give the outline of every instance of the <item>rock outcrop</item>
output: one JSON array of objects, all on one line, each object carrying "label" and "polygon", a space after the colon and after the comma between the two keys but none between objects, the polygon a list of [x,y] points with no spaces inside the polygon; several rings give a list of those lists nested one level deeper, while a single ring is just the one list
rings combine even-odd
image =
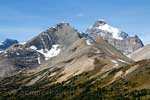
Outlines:
[{"label": "rock outcrop", "polygon": [[68,47],[70,45],[79,38],[79,33],[67,23],[62,23],[58,24],[54,27],[52,27],[45,31],[40,34],[26,43],[26,47],[29,47],[34,46],[38,49],[37,50],[45,49],[50,50],[52,47],[52,45],[59,44],[63,45],[64,47]]},{"label": "rock outcrop", "polygon": [[45,60],[47,60],[53,57],[58,55],[58,54],[69,46],[78,39],[79,39],[79,32],[68,24],[69,23],[60,23],[58,24],[54,27],[52,27],[45,31],[40,34],[26,43],[25,46],[26,48],[30,48],[35,50],[39,52],[45,56]]}]

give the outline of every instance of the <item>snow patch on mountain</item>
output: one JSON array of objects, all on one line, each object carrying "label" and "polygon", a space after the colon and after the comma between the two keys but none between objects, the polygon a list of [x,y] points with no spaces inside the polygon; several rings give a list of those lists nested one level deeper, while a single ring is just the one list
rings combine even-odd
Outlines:
[{"label": "snow patch on mountain", "polygon": [[49,50],[45,49],[37,50],[37,47],[33,46],[29,47],[32,49],[33,49],[42,54],[45,56],[45,60],[49,60],[51,58],[56,56],[60,53],[61,49],[58,47],[61,45],[55,44],[57,45],[52,45],[52,48]]},{"label": "snow patch on mountain", "polygon": [[121,31],[117,28],[115,28],[107,24],[103,24],[105,25],[100,25],[96,28],[98,29],[112,33],[113,38],[121,40],[123,40],[123,39],[120,35]]},{"label": "snow patch on mountain", "polygon": [[17,52],[16,51],[16,55],[19,56],[21,54]]},{"label": "snow patch on mountain", "polygon": [[21,42],[23,43],[18,43],[22,45],[26,44],[26,42],[25,42]]},{"label": "snow patch on mountain", "polygon": [[88,46],[92,45],[91,41],[88,39],[87,38],[86,43]]},{"label": "snow patch on mountain", "polygon": [[37,47],[33,46],[29,47],[34,50],[37,50]]},{"label": "snow patch on mountain", "polygon": [[0,51],[1,54],[3,51]]},{"label": "snow patch on mountain", "polygon": [[38,64],[41,64],[40,57],[38,57],[37,60],[38,60]]}]

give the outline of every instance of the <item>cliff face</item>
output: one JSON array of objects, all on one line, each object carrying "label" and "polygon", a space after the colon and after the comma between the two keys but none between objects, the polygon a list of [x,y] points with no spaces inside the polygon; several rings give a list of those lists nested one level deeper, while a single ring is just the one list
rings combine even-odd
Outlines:
[{"label": "cliff face", "polygon": [[97,21],[96,21],[92,27],[87,29],[86,32],[86,33],[91,34],[96,34],[103,38],[105,40],[109,42],[107,43],[109,43],[115,47],[123,53],[126,54],[132,53],[134,51],[144,46],[143,45],[143,44],[139,37],[137,35],[133,37],[131,37],[126,33],[117,28],[115,28],[109,25],[104,21],[100,20],[99,20]]},{"label": "cliff face", "polygon": [[31,40],[26,43],[26,47],[28,47],[35,46],[37,50],[46,49],[44,50],[49,50],[53,47],[51,46],[54,45],[58,44],[63,46],[64,47],[68,47],[70,45],[79,38],[79,33],[67,23],[62,23],[58,24],[54,27],[50,28],[47,30],[43,32]]},{"label": "cliff face", "polygon": [[19,69],[30,68],[38,67],[43,61],[44,57],[43,55],[42,55],[38,52],[29,48],[25,48],[23,45],[17,44],[15,45],[14,45],[6,50],[0,54],[0,78],[3,77],[1,78],[5,77],[10,76],[18,72]]}]

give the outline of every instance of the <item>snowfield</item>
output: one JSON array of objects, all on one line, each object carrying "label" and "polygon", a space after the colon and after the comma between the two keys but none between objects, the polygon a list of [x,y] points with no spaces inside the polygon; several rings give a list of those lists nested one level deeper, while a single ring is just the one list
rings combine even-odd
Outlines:
[{"label": "snowfield", "polygon": [[58,44],[54,45],[51,46],[53,47],[49,50],[45,49],[37,50],[38,49],[34,46],[32,46],[29,48],[33,49],[42,54],[45,56],[45,60],[49,60],[51,58],[56,56],[60,53],[61,49],[60,49]]},{"label": "snowfield", "polygon": [[123,40],[123,39],[120,35],[121,31],[117,28],[115,28],[107,24],[103,24],[105,25],[101,25],[96,28],[98,29],[112,33],[113,38],[121,40]]}]

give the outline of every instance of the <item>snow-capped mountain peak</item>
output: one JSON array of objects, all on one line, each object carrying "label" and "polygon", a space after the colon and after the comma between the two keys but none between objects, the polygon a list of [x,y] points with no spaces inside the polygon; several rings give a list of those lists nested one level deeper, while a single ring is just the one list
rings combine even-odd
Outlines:
[{"label": "snow-capped mountain peak", "polygon": [[96,30],[97,29],[111,33],[113,38],[116,39],[123,40],[123,37],[121,35],[122,31],[119,29],[112,26],[108,24],[103,20],[97,20],[93,26]]},{"label": "snow-capped mountain peak", "polygon": [[143,47],[143,43],[142,42],[138,37],[139,36],[130,37],[132,36],[130,36],[125,32],[118,28],[112,26],[107,23],[103,20],[98,20],[91,26],[93,27],[88,28],[85,33],[89,34],[91,36],[92,34],[96,34],[101,37],[103,38],[101,39],[108,40],[106,41],[115,47],[123,53],[126,54],[128,54],[139,48]]},{"label": "snow-capped mountain peak", "polygon": [[111,26],[107,24],[103,25],[104,26],[101,25],[97,28],[100,29],[104,31],[108,31],[108,32],[112,33],[113,38],[123,40],[123,36],[122,38],[120,34],[122,32],[117,28]]},{"label": "snow-capped mountain peak", "polygon": [[94,27],[98,26],[102,25],[100,26],[107,24],[105,20],[101,19],[99,20],[97,20],[94,25]]}]

